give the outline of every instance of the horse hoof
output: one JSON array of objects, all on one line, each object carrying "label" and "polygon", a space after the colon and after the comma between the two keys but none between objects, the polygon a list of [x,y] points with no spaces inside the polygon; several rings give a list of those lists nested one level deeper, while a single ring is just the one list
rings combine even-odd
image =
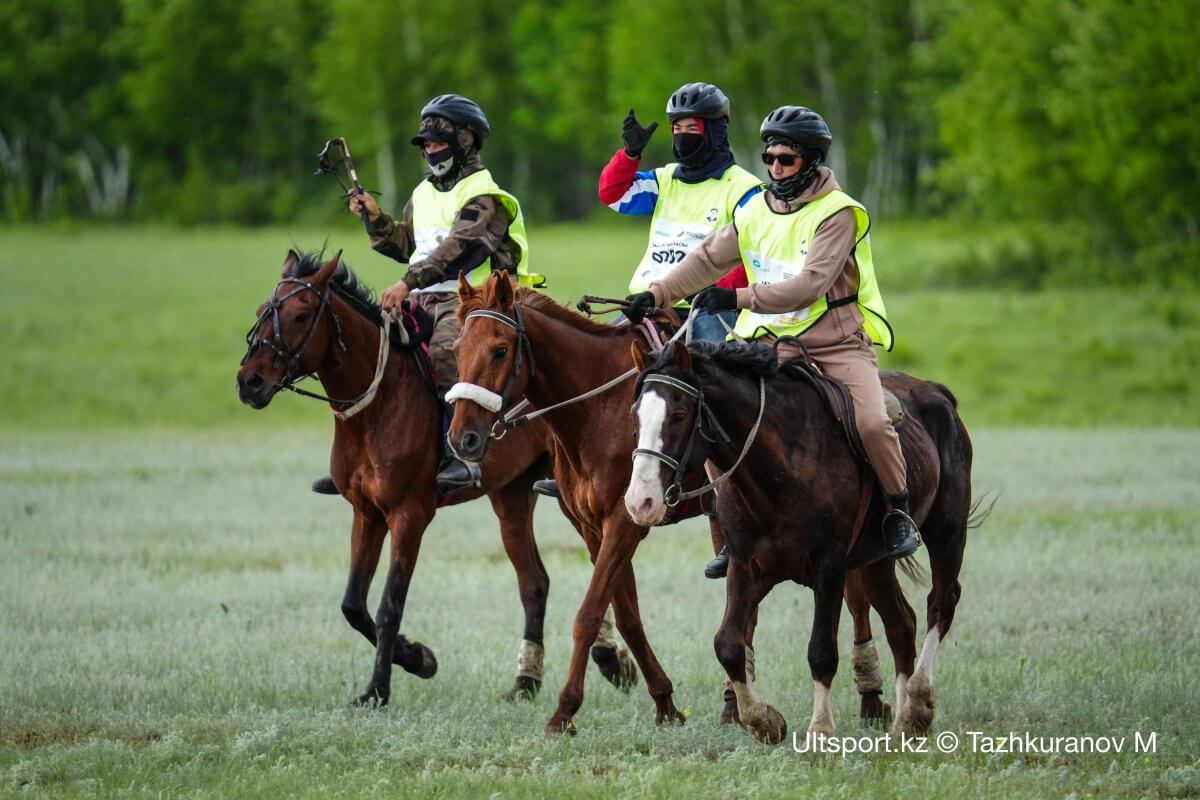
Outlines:
[{"label": "horse hoof", "polygon": [[769,705],[764,703],[752,713],[741,716],[741,721],[744,727],[751,732],[755,739],[765,744],[776,745],[780,743],[786,735],[787,729],[786,719],[776,710]]},{"label": "horse hoof", "polygon": [[597,665],[605,679],[618,688],[628,693],[638,683],[638,673],[636,665],[626,649],[618,646],[610,646],[594,645],[591,649],[591,655],[593,662]]},{"label": "horse hoof", "polygon": [[356,698],[352,702],[352,706],[374,708],[383,708],[388,704],[389,696],[381,692],[377,689],[368,689],[366,692]]},{"label": "horse hoof", "polygon": [[666,712],[656,712],[656,724],[660,726],[665,725],[683,725],[686,721],[686,714],[681,712],[672,705]]},{"label": "horse hoof", "polygon": [[550,738],[557,739],[563,738],[564,734],[570,736],[576,736],[576,729],[572,720],[567,720],[564,722],[557,722],[553,721],[547,723],[544,729],[545,735]]},{"label": "horse hoof", "polygon": [[909,681],[907,688],[907,697],[901,716],[896,721],[895,725],[901,732],[917,735],[926,734],[931,730],[935,712],[935,700],[931,683],[919,674]]},{"label": "horse hoof", "polygon": [[435,654],[430,648],[419,642],[408,642],[403,645],[404,651],[402,658],[398,662],[402,668],[411,674],[423,679],[430,679],[437,673],[438,663]]},{"label": "horse hoof", "polygon": [[526,701],[533,700],[539,692],[541,687],[541,681],[527,676],[518,676],[512,689],[505,695],[505,699],[510,702],[517,701]]},{"label": "horse hoof", "polygon": [[860,707],[860,718],[865,725],[885,727],[892,722],[892,710],[889,704],[883,702],[878,694],[862,695]]},{"label": "horse hoof", "polygon": [[742,726],[742,722],[738,716],[738,708],[736,699],[731,699],[726,701],[725,705],[720,715],[719,720],[719,725],[735,725]]}]

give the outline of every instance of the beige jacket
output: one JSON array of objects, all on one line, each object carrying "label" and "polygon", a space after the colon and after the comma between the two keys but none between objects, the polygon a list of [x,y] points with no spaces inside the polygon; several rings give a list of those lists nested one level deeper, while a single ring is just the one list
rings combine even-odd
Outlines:
[{"label": "beige jacket", "polygon": [[[809,246],[803,270],[793,279],[769,285],[754,284],[737,290],[737,307],[763,313],[785,313],[807,307],[823,295],[833,301],[855,294],[858,286],[858,268],[854,253],[857,238],[854,212],[843,208],[820,224]],[[649,286],[657,304],[665,307],[714,283],[742,260],[735,223],[730,223],[709,236],[669,273]],[[802,335],[807,346],[816,348],[844,340],[862,330],[863,318],[855,303],[828,310],[823,317]],[[749,202],[767,202],[772,211],[781,215],[793,213],[809,202],[840,187],[832,171],[820,166],[816,180],[795,200],[785,202],[766,191]]]}]

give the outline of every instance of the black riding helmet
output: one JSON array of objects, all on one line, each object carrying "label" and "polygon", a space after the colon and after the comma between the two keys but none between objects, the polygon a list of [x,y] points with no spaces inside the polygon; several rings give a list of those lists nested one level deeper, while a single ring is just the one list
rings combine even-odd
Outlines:
[{"label": "black riding helmet", "polygon": [[727,120],[730,114],[730,106],[729,99],[722,90],[711,84],[698,82],[683,85],[670,96],[666,109],[668,121],[673,123],[681,119],[690,117],[713,120],[723,118]]},{"label": "black riding helmet", "polygon": [[[481,150],[490,134],[490,125],[481,107],[472,100],[456,94],[443,94],[432,99],[421,109],[421,118],[431,117],[442,117],[458,127],[468,129],[475,135],[476,151]],[[420,146],[425,138],[422,134],[411,139],[413,146]]]},{"label": "black riding helmet", "polygon": [[760,138],[767,143],[771,143],[775,140],[783,140],[804,148],[811,148],[819,151],[823,160],[827,158],[829,149],[832,143],[832,134],[825,120],[817,113],[806,107],[789,105],[777,108],[768,114],[760,128]]}]

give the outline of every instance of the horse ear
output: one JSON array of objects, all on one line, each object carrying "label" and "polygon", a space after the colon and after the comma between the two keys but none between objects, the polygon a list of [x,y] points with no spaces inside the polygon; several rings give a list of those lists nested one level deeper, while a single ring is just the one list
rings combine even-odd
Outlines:
[{"label": "horse ear", "polygon": [[474,297],[478,294],[478,290],[473,286],[467,278],[465,272],[460,272],[458,276],[458,293],[460,298],[470,298]]},{"label": "horse ear", "polygon": [[692,367],[690,353],[686,345],[677,341],[672,345],[672,358],[675,365],[683,372],[689,374],[692,372]]},{"label": "horse ear", "polygon": [[313,277],[311,282],[316,285],[327,283],[335,273],[341,264],[342,250],[338,250],[331,259],[322,266]]},{"label": "horse ear", "polygon": [[289,277],[293,272],[301,257],[294,249],[289,249],[281,270],[281,277]]},{"label": "horse ear", "polygon": [[506,307],[513,304],[515,299],[513,287],[511,281],[506,273],[498,272],[491,279],[495,281],[494,294],[494,298],[497,304],[501,307]]},{"label": "horse ear", "polygon": [[640,373],[646,369],[646,358],[648,354],[648,345],[639,337],[631,341],[631,353],[634,364],[637,369]]}]

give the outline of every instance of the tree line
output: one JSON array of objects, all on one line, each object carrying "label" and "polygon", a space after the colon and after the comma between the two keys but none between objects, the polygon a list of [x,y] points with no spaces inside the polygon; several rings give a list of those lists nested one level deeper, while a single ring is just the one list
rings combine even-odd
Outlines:
[{"label": "tree line", "polygon": [[[1104,280],[1195,277],[1200,254],[1200,136],[1200,72],[1193,53],[1200,27],[1192,0],[1163,0],[1150,6],[1119,0],[875,0],[846,4],[799,0],[615,0],[607,5],[581,0],[461,0],[448,4],[354,0],[0,0],[0,218],[13,222],[81,218],[251,224],[326,220],[339,211],[330,184],[311,175],[317,149],[331,136],[347,136],[366,182],[384,193],[383,204],[398,206],[422,170],[409,144],[423,101],[442,91],[461,91],[482,103],[494,128],[485,159],[537,219],[579,218],[594,213],[597,171],[618,146],[621,118],[633,106],[644,121],[662,119],[666,96],[685,80],[719,83],[732,99],[731,137],[740,162],[756,169],[758,124],[769,109],[784,103],[807,104],[826,116],[836,136],[830,162],[847,187],[881,216],[959,216],[1027,224],[1039,263],[1067,258],[1084,265],[1109,264]],[[654,164],[669,160],[669,134],[661,130],[646,154]]]}]

